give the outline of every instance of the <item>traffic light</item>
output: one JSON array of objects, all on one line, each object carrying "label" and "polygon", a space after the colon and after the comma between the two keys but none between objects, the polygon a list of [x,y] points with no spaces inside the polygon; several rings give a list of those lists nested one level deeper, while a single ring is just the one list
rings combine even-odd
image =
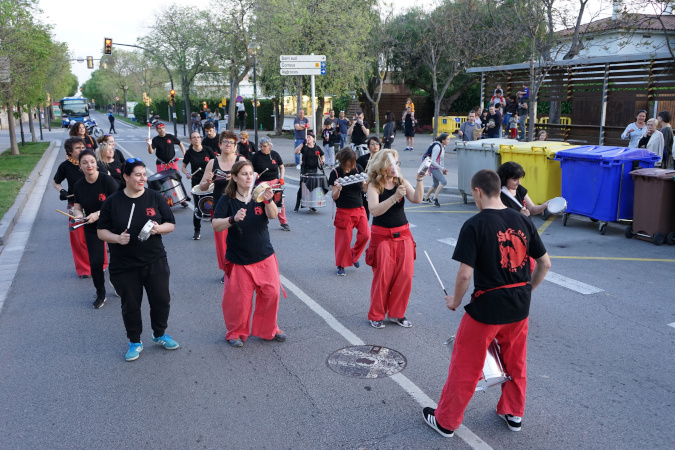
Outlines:
[{"label": "traffic light", "polygon": [[113,46],[112,39],[110,38],[104,38],[104,54],[109,55],[113,54],[112,53],[112,44]]},{"label": "traffic light", "polygon": [[175,90],[171,90],[170,93],[170,100],[172,105],[174,104],[175,100]]},{"label": "traffic light", "polygon": [[87,68],[89,69],[93,69],[94,68],[94,64],[93,57],[91,56],[87,56],[86,60],[87,64]]}]

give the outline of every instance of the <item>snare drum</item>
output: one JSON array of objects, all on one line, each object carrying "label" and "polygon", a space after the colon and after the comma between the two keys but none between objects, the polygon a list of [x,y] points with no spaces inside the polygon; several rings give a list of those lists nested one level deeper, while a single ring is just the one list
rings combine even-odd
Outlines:
[{"label": "snare drum", "polygon": [[181,183],[181,178],[178,171],[173,169],[162,171],[157,173],[148,178],[148,187],[160,193],[170,206],[176,205],[186,201],[187,196]]},{"label": "snare drum", "polygon": [[500,350],[496,340],[493,340],[488,348],[482,374],[476,387],[475,391],[483,391],[492,386],[498,386],[511,379],[506,373],[503,366]]},{"label": "snare drum", "polygon": [[301,187],[302,191],[301,204],[302,207],[306,207],[321,208],[326,206],[327,202],[326,194],[328,191],[328,186],[326,178],[323,173],[315,173],[309,174],[301,175]]},{"label": "snare drum", "polygon": [[192,195],[193,194],[195,206],[195,216],[198,218],[209,218],[214,206],[213,201],[213,195],[214,185],[212,182],[206,191],[200,189],[199,185],[194,186],[191,191]]}]

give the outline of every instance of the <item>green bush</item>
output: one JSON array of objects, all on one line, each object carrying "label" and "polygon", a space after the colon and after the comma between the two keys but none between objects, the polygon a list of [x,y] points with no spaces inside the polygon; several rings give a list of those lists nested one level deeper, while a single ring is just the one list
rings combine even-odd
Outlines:
[{"label": "green bush", "polygon": [[138,102],[134,107],[133,112],[133,113],[138,123],[147,123],[146,110],[146,105],[143,103]]}]

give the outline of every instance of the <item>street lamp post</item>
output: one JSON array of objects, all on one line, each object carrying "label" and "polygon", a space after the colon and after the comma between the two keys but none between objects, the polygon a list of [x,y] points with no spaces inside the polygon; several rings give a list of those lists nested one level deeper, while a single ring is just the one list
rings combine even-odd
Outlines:
[{"label": "street lamp post", "polygon": [[126,84],[122,86],[123,90],[124,110],[124,117],[127,118],[128,118],[127,109],[127,93],[128,87]]},{"label": "street lamp post", "polygon": [[254,94],[254,141],[256,149],[258,149],[258,127],[257,108],[258,104],[257,97],[257,85],[256,62],[256,57],[259,50],[259,44],[251,43],[248,47],[248,52],[253,58],[253,72]]}]

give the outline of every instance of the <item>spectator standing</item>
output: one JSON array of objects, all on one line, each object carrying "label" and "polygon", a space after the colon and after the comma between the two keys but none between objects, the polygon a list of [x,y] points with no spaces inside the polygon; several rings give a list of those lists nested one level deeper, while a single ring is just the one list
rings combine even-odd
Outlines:
[{"label": "spectator standing", "polygon": [[356,149],[356,147],[360,145],[364,145],[369,134],[370,134],[369,125],[364,119],[364,113],[361,111],[357,111],[354,117],[351,125],[348,130],[348,135],[351,136],[351,140],[352,148]]},{"label": "spectator standing", "polygon": [[638,148],[644,148],[658,155],[660,159],[656,164],[662,167],[668,161],[664,159],[664,140],[663,135],[657,128],[657,119],[653,118],[646,121],[646,129],[644,134],[638,143]]},{"label": "spectator standing", "polygon": [[117,135],[114,124],[115,122],[115,118],[111,109],[108,114],[108,119],[110,123],[110,129],[108,134],[112,134],[113,132]]},{"label": "spectator standing", "polygon": [[340,137],[340,148],[344,148],[347,144],[348,130],[351,124],[349,120],[345,116],[345,111],[340,111],[338,121],[337,119],[338,125],[338,129]]},{"label": "spectator standing", "polygon": [[646,130],[646,110],[639,110],[636,117],[636,121],[628,125],[624,131],[621,135],[621,139],[629,140],[628,148],[638,148],[639,142]]},{"label": "spectator standing", "polygon": [[334,122],[328,116],[324,121],[322,129],[323,149],[326,156],[326,163],[330,169],[335,165],[335,153],[333,144],[334,126]]},{"label": "spectator standing", "polygon": [[540,132],[539,130],[537,141],[546,141],[548,136],[546,130],[541,130]]},{"label": "spectator standing", "polygon": [[403,124],[404,128],[404,134],[406,138],[406,147],[403,151],[414,151],[414,140],[416,120],[411,106],[407,106],[403,114],[402,119]]},{"label": "spectator standing", "polygon": [[200,119],[201,128],[204,135],[205,137],[204,126],[208,118],[208,113],[206,109],[200,109],[199,115]]},{"label": "spectator standing", "polygon": [[529,93],[527,98],[520,91],[517,95],[518,106],[518,110],[517,110],[520,120],[521,136],[521,140],[525,141],[527,136],[526,131],[525,124],[526,126],[526,121],[529,109]]},{"label": "spectator standing", "polygon": [[245,123],[247,114],[245,110],[245,106],[243,102],[243,98],[240,96],[238,96],[236,105],[237,109],[238,118],[239,124],[239,131],[243,131],[245,128]]},{"label": "spectator standing", "polygon": [[396,135],[395,130],[396,123],[395,122],[393,113],[391,111],[387,111],[385,118],[385,124],[383,130],[383,141],[385,149],[391,149]]},{"label": "spectator standing", "polygon": [[500,130],[502,121],[502,117],[496,110],[495,106],[490,106],[488,110],[488,114],[486,118],[486,133],[488,138],[498,138],[500,135]]},{"label": "spectator standing", "polygon": [[328,119],[330,119],[333,124],[333,130],[331,134],[331,139],[330,139],[335,155],[341,149],[340,144],[339,120],[335,115],[334,109],[330,109]]},{"label": "spectator standing", "polygon": [[473,111],[474,111],[475,116],[475,120],[479,127],[482,127],[482,122],[481,118],[482,110],[481,106],[476,106]]},{"label": "spectator standing", "polygon": [[673,164],[672,152],[673,146],[673,132],[670,123],[671,119],[671,115],[669,111],[660,111],[657,116],[657,120],[659,125],[659,129],[664,137],[664,154],[663,159],[664,163],[661,167],[665,168],[670,168]]},{"label": "spectator standing", "polygon": [[474,111],[469,111],[468,115],[468,119],[466,122],[462,123],[458,132],[458,136],[464,141],[471,141],[476,140],[480,138],[480,134],[481,126],[479,122],[477,122],[476,115]]},{"label": "spectator standing", "polygon": [[219,110],[216,109],[212,114],[212,121],[215,128],[215,132],[218,133],[219,131],[219,123],[221,116]]},{"label": "spectator standing", "polygon": [[[306,138],[308,125],[309,124],[308,120],[305,116],[305,113],[303,109],[300,109],[297,116],[294,120],[294,136],[295,140],[294,144],[294,148],[296,148],[304,143]],[[295,158],[296,169],[300,171],[300,154],[296,153]]]},{"label": "spectator standing", "polygon": [[503,121],[504,125],[510,128],[510,118],[515,114],[517,114],[518,110],[518,106],[517,99],[516,95],[512,94],[506,101],[504,108],[505,112]]},{"label": "spectator standing", "polygon": [[519,117],[516,111],[509,119],[508,127],[509,127],[510,134],[510,138],[512,139],[516,139],[517,137],[518,131],[517,129],[519,121]]}]

